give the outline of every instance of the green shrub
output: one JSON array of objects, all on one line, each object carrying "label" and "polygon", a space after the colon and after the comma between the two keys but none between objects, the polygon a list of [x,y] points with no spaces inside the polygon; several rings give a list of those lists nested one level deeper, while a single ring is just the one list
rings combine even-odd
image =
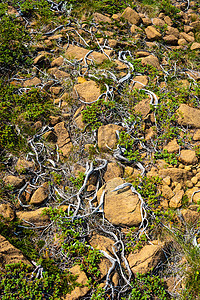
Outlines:
[{"label": "green shrub", "polygon": [[5,15],[1,17],[0,24],[0,75],[7,73],[11,73],[12,71],[17,69],[20,65],[29,65],[31,61],[29,55],[29,50],[26,44],[30,42],[30,36],[28,32],[18,19],[13,16]]},{"label": "green shrub", "polygon": [[68,272],[64,271],[57,273],[49,273],[45,269],[43,273],[43,278],[36,278],[35,276],[31,279],[31,273],[32,267],[21,262],[22,263],[11,264],[6,266],[4,271],[0,271],[0,295],[2,300],[14,300],[18,299],[29,300],[42,300],[46,299],[51,300],[62,300],[61,296],[71,291],[75,285],[75,277]]}]

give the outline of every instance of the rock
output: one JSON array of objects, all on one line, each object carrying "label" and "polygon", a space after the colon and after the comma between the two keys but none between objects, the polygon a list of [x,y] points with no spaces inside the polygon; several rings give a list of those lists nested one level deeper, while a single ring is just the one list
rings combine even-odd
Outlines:
[{"label": "rock", "polygon": [[109,149],[108,147],[112,148],[110,149],[115,149],[117,143],[117,139],[116,130],[120,131],[124,128],[123,127],[113,124],[110,124],[106,125],[102,125],[98,130],[98,146],[101,151],[108,151]]},{"label": "rock", "polygon": [[172,190],[168,185],[164,184],[165,185],[162,185],[161,189],[162,195],[164,198],[169,199],[173,197],[174,195],[173,191]]},{"label": "rock", "polygon": [[167,177],[163,178],[163,182],[167,185],[170,186],[171,182],[171,180],[170,176],[165,176]]},{"label": "rock", "polygon": [[178,39],[178,45],[181,46],[188,44],[186,43],[188,42],[184,39]]},{"label": "rock", "polygon": [[134,10],[129,7],[127,7],[122,14],[121,18],[122,16],[125,19],[130,23],[135,25],[139,25],[141,21],[141,19],[138,13]]},{"label": "rock", "polygon": [[89,242],[90,245],[94,248],[98,250],[102,250],[106,252],[109,255],[113,256],[113,252],[112,248],[115,242],[109,238],[101,235],[97,234],[94,233],[92,237]]},{"label": "rock", "polygon": [[8,219],[11,221],[14,220],[15,216],[15,213],[11,206],[8,204],[0,204],[0,215],[4,216],[3,217],[3,218]]},{"label": "rock", "polygon": [[106,171],[103,177],[106,183],[109,179],[110,180],[116,177],[122,177],[123,175],[123,168],[121,166],[114,162],[115,163],[108,163]]},{"label": "rock", "polygon": [[167,35],[162,39],[164,40],[166,44],[173,45],[177,45],[178,41],[178,38],[173,35]]},{"label": "rock", "polygon": [[162,261],[165,259],[163,248],[165,244],[163,243],[158,244],[157,241],[152,241],[152,245],[146,245],[137,253],[133,253],[129,254],[128,258],[127,258],[131,269],[134,274],[139,273],[144,274],[150,271],[154,268]]},{"label": "rock", "polygon": [[188,189],[185,193],[185,194],[188,198],[190,203],[191,202],[198,203],[196,202],[200,201],[200,189],[198,187],[194,187],[190,189]]},{"label": "rock", "polygon": [[54,130],[57,136],[57,144],[58,146],[60,151],[61,151],[63,156],[66,157],[70,154],[72,147],[72,145],[69,134],[66,128],[65,129],[65,124],[64,122],[60,122],[54,126]]},{"label": "rock", "polygon": [[200,141],[200,129],[196,130],[196,131],[193,136],[193,140],[196,141]]},{"label": "rock", "polygon": [[184,32],[188,33],[193,30],[193,27],[192,26],[184,25]]},{"label": "rock", "polygon": [[181,190],[177,192],[174,197],[173,196],[169,203],[169,207],[173,208],[177,208],[181,206],[182,204],[182,200],[184,193],[184,192],[185,191]]},{"label": "rock", "polygon": [[165,23],[162,19],[158,18],[153,18],[152,23],[153,21],[153,25],[162,27],[166,24]]},{"label": "rock", "polygon": [[151,41],[157,40],[161,39],[162,35],[157,31],[155,27],[151,26],[148,26],[145,30],[145,32],[147,36],[147,38]]},{"label": "rock", "polygon": [[141,63],[145,65],[150,65],[154,67],[158,70],[162,70],[161,69],[158,58],[153,55],[148,55],[150,56],[144,57],[141,59]]},{"label": "rock", "polygon": [[82,113],[81,113],[84,108],[84,106],[82,106],[78,108],[75,113],[73,117],[74,120],[77,126],[80,130],[83,130],[85,128],[86,124],[87,123],[84,123],[82,119],[83,119]]},{"label": "rock", "polygon": [[57,139],[57,138],[56,134],[52,131],[49,131],[44,133],[43,137],[47,142],[51,142],[56,143]]},{"label": "rock", "polygon": [[90,103],[97,100],[98,98],[101,94],[100,88],[97,85],[95,81],[89,80],[90,81],[82,82],[84,83],[74,85],[74,89],[76,93],[77,92],[80,98],[84,101]]},{"label": "rock", "polygon": [[143,99],[145,100],[141,100],[138,104],[137,103],[134,107],[135,112],[139,112],[142,116],[142,117],[146,117],[150,112],[151,110],[150,103],[150,99]]},{"label": "rock", "polygon": [[16,169],[18,173],[24,173],[34,168],[34,162],[30,161],[28,161],[24,159],[19,158],[16,164],[15,169]]},{"label": "rock", "polygon": [[187,170],[176,168],[168,168],[166,169],[162,169],[158,171],[159,176],[163,178],[167,177],[165,176],[170,176],[172,180],[173,181],[177,182],[184,181],[185,181],[190,178],[189,173]]},{"label": "rock", "polygon": [[30,201],[30,204],[40,204],[44,202],[46,200],[47,200],[49,192],[49,185],[46,181],[42,186],[37,189],[33,194]]},{"label": "rock", "polygon": [[104,208],[105,218],[114,225],[119,226],[139,226],[141,222],[140,200],[137,195],[133,193],[129,187],[116,191],[112,191],[117,187],[125,182],[119,176],[118,178],[114,178],[110,180],[106,183],[105,189],[106,191],[104,203]]},{"label": "rock", "polygon": [[[85,56],[90,50],[85,49],[81,47],[71,45],[70,44],[65,53],[65,56],[69,59],[74,59],[79,60],[85,57]],[[89,59],[93,59],[95,63],[100,64],[104,61],[108,59],[109,58],[105,55],[101,53],[94,51],[88,56]],[[110,53],[109,51],[108,54]]]},{"label": "rock", "polygon": [[169,16],[165,16],[164,19],[164,21],[167,25],[172,26],[173,24],[173,22]]},{"label": "rock", "polygon": [[0,236],[0,261],[1,267],[5,267],[5,265],[10,264],[12,264],[22,262],[26,264],[31,265],[31,264],[23,255],[21,251],[13,246],[6,238],[1,235]]},{"label": "rock", "polygon": [[200,43],[195,42],[191,45],[190,49],[192,50],[195,50],[200,49]]},{"label": "rock", "polygon": [[196,164],[198,161],[198,159],[194,150],[181,150],[179,160],[180,158],[180,160],[183,164],[192,165]]},{"label": "rock", "polygon": [[[51,75],[53,75],[55,78],[60,79],[65,79],[70,77],[69,73],[66,72],[58,69],[56,67],[54,70],[54,68],[50,71]],[[50,70],[49,68],[48,72]]]},{"label": "rock", "polygon": [[50,92],[55,95],[58,95],[62,90],[63,89],[62,86],[54,87],[55,86],[51,87],[50,88]]},{"label": "rock", "polygon": [[166,146],[164,146],[163,150],[167,150],[169,154],[170,153],[175,153],[179,151],[179,146],[176,139],[173,139],[173,140],[169,142]]},{"label": "rock", "polygon": [[75,280],[81,285],[76,287],[75,288],[71,293],[72,294],[68,294],[63,297],[63,300],[75,300],[86,295],[90,288],[88,286],[88,279],[84,271],[82,271],[79,265],[74,265],[70,270],[70,272],[74,275],[78,275],[78,278]]},{"label": "rock", "polygon": [[61,122],[62,118],[60,116],[54,117],[56,116],[51,116],[49,117],[50,121],[50,125],[53,126],[54,126],[58,123]]},{"label": "rock", "polygon": [[35,225],[36,226],[44,226],[48,225],[49,221],[49,216],[45,214],[45,215],[43,214],[46,208],[47,209],[49,208],[47,207],[42,207],[38,209],[33,211],[20,211],[16,213],[17,217],[22,220],[23,220],[24,225],[28,226],[27,225],[26,221]]},{"label": "rock", "polygon": [[38,130],[42,128],[42,126],[43,126],[41,121],[38,121],[34,123],[33,128],[36,130]]},{"label": "rock", "polygon": [[197,21],[191,22],[190,25],[192,27],[197,31],[200,31],[200,22],[198,19]]},{"label": "rock", "polygon": [[148,76],[144,75],[139,75],[141,76],[135,76],[131,82],[131,86],[132,85],[134,84],[133,88],[136,89],[142,88],[147,85],[149,80],[148,81]]},{"label": "rock", "polygon": [[183,217],[186,222],[192,224],[194,227],[194,224],[198,222],[200,218],[200,215],[198,211],[194,210],[192,210],[193,205],[192,207],[191,205],[188,209],[183,209],[182,208],[181,213]]},{"label": "rock", "polygon": [[41,80],[39,78],[35,77],[34,78],[24,81],[24,82],[23,86],[26,87],[36,86],[40,84],[41,84]]},{"label": "rock", "polygon": [[100,13],[97,13],[97,12],[93,14],[94,21],[98,23],[102,22],[107,23],[112,23],[112,22],[111,18],[108,17]]},{"label": "rock", "polygon": [[146,17],[144,18],[142,18],[142,23],[146,26],[148,26],[152,24],[152,22],[150,18]]},{"label": "rock", "polygon": [[200,128],[200,110],[196,108],[193,108],[185,104],[181,104],[177,112],[179,116],[177,120],[177,121],[179,125],[190,126],[196,128]]},{"label": "rock", "polygon": [[3,180],[6,186],[7,185],[11,185],[13,188],[18,189],[22,187],[24,185],[25,181],[25,180],[20,178],[16,176],[10,175],[9,175],[5,177],[4,176]]},{"label": "rock", "polygon": [[145,140],[148,141],[152,139],[154,136],[155,138],[155,132],[153,128],[152,127],[148,129],[145,131]]},{"label": "rock", "polygon": [[35,65],[41,65],[44,66],[42,65],[47,66],[48,65],[48,61],[45,55],[43,54],[38,55],[34,60],[33,63]]},{"label": "rock", "polygon": [[194,42],[194,37],[184,32],[181,32],[179,36],[179,37],[184,39],[188,42],[190,43]]},{"label": "rock", "polygon": [[58,67],[62,65],[64,61],[64,58],[61,56],[55,59],[51,62],[51,67]]},{"label": "rock", "polygon": [[130,29],[132,35],[133,34],[138,33],[138,32],[142,32],[142,29],[139,27],[133,24]]},{"label": "rock", "polygon": [[177,39],[179,37],[179,33],[180,34],[178,29],[170,26],[167,27],[166,35],[172,35],[176,37]]}]

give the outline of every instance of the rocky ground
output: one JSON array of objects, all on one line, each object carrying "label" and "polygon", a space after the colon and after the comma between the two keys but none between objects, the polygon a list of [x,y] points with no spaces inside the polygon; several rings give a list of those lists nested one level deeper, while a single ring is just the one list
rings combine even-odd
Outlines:
[{"label": "rocky ground", "polygon": [[[91,6],[76,9],[75,4],[66,8],[61,2],[46,1],[53,15],[44,17],[39,9],[36,13],[33,8],[22,13],[16,4],[2,6],[1,18],[9,18],[28,32],[29,40],[22,43],[29,52],[15,68],[16,57],[10,66],[4,55],[8,49],[0,50],[1,86],[0,170],[0,235],[0,291],[1,299],[199,299],[199,269],[200,141],[200,5],[194,1],[137,1],[118,8],[111,13],[107,3],[101,8]],[[7,44],[12,53],[18,49],[19,41]],[[17,268],[25,268],[20,262],[31,266],[22,275]],[[24,64],[27,56],[32,59],[28,66]]]}]

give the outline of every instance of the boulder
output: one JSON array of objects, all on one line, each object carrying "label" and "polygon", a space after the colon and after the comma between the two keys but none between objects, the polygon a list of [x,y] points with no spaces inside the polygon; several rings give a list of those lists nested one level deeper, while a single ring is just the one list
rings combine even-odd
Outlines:
[{"label": "boulder", "polygon": [[41,80],[39,78],[35,77],[34,78],[24,81],[24,82],[23,86],[26,87],[36,86],[40,84],[41,84]]},{"label": "boulder", "polygon": [[149,55],[149,56],[144,57],[141,59],[141,63],[145,65],[149,65],[154,67],[158,70],[161,70],[160,64],[158,58],[153,55]]},{"label": "boulder", "polygon": [[198,161],[198,157],[197,159],[196,152],[193,150],[181,150],[179,160],[180,158],[180,161],[184,164],[189,165],[193,165],[197,163]]},{"label": "boulder", "polygon": [[31,265],[31,264],[23,255],[21,251],[13,246],[6,238],[1,235],[0,236],[0,263],[1,267],[5,267],[5,265],[10,264],[12,264],[22,262],[26,264]]},{"label": "boulder", "polygon": [[133,253],[129,254],[128,258],[127,258],[131,269],[134,274],[139,273],[144,274],[150,271],[154,268],[162,261],[165,259],[163,248],[166,245],[163,243],[159,243],[159,245],[157,241],[152,241],[152,245],[147,245],[142,248],[138,253]]},{"label": "boulder", "polygon": [[47,200],[49,192],[49,185],[46,181],[42,186],[37,189],[33,194],[30,201],[30,204],[40,204],[44,202],[46,200]]},{"label": "boulder", "polygon": [[108,255],[113,255],[113,251],[112,248],[114,244],[114,241],[107,237],[97,234],[93,234],[93,235],[89,242],[92,247],[96,249],[105,251]]},{"label": "boulder", "polygon": [[54,130],[57,136],[57,144],[59,148],[59,149],[62,153],[63,156],[66,157],[70,154],[72,147],[72,145],[69,134],[65,126],[65,124],[64,122],[60,122],[54,126]]},{"label": "boulder", "polygon": [[[70,44],[65,53],[65,56],[69,59],[74,59],[78,60],[83,59],[90,50],[80,47],[71,45]],[[108,57],[104,54],[94,51],[89,55],[88,54],[88,58],[93,60],[95,63],[100,64],[104,61],[108,59]],[[104,51],[108,54],[111,52],[109,52]]]},{"label": "boulder", "polygon": [[176,37],[177,39],[179,36],[179,30],[178,29],[174,27],[168,26],[167,28],[166,35],[172,35]]},{"label": "boulder", "polygon": [[198,203],[199,200],[200,202],[200,189],[198,187],[194,187],[190,189],[188,189],[185,193],[185,194],[188,198],[190,203],[191,202]]},{"label": "boulder", "polygon": [[[141,76],[135,76],[132,81],[131,84],[131,85],[134,84],[133,88],[135,89],[139,89],[142,88],[147,85],[149,80],[148,81],[148,76],[144,75],[139,75]],[[135,83],[133,82],[136,81]]]},{"label": "boulder", "polygon": [[148,39],[152,41],[161,39],[162,37],[162,35],[158,32],[154,26],[148,26],[145,30],[145,32],[147,36]]},{"label": "boulder", "polygon": [[97,86],[96,82],[89,80],[89,81],[82,82],[84,83],[74,85],[74,89],[75,93],[77,92],[80,98],[84,101],[90,103],[97,100],[98,98],[101,94],[100,87]]},{"label": "boulder", "polygon": [[164,184],[165,185],[162,185],[161,189],[162,195],[164,198],[169,199],[173,197],[174,195],[173,191],[172,190],[168,185]]},{"label": "boulder", "polygon": [[88,279],[84,271],[82,271],[79,265],[74,265],[70,270],[70,271],[74,276],[77,275],[78,275],[78,278],[75,280],[81,285],[76,287],[75,288],[71,293],[64,296],[63,299],[64,300],[75,300],[80,298],[81,297],[85,296],[90,289],[88,286]]},{"label": "boulder", "polygon": [[193,140],[196,141],[200,141],[200,129],[199,129],[197,130],[196,130],[193,136]]},{"label": "boulder", "polygon": [[122,16],[120,17],[122,17],[128,21],[130,23],[135,25],[139,25],[141,23],[141,19],[138,13],[134,10],[129,7],[127,7],[122,14]]},{"label": "boulder", "polygon": [[192,50],[196,50],[200,49],[200,43],[195,42],[191,45],[190,49]]},{"label": "boulder", "polygon": [[104,151],[108,151],[110,149],[108,148],[115,149],[117,142],[117,137],[116,133],[117,129],[119,131],[123,129],[123,127],[113,124],[109,124],[107,125],[102,125],[98,130],[98,146],[100,150]]},{"label": "boulder", "polygon": [[194,42],[195,38],[194,40],[194,37],[189,34],[185,33],[186,32],[181,32],[179,36],[179,37],[184,39],[188,42],[190,43]]},{"label": "boulder", "polygon": [[177,111],[178,115],[178,119],[177,120],[178,124],[186,126],[190,126],[196,128],[200,128],[200,110],[196,108],[193,108],[185,104],[181,104]]},{"label": "boulder", "polygon": [[20,158],[19,158],[16,164],[15,169],[16,169],[18,173],[24,173],[34,168],[34,162],[32,161],[28,161],[24,159]]},{"label": "boulder", "polygon": [[177,45],[178,41],[178,38],[176,36],[172,35],[167,35],[162,39],[164,40],[166,44],[173,45]]},{"label": "boulder", "polygon": [[122,177],[123,175],[123,168],[118,164],[114,162],[110,163],[108,163],[106,171],[104,174],[103,179],[104,177],[105,182],[107,182],[107,181],[112,179],[116,177]]},{"label": "boulder", "polygon": [[100,13],[95,12],[93,15],[94,21],[98,23],[102,22],[107,23],[112,23],[112,19],[111,18]]},{"label": "boulder", "polygon": [[164,146],[163,150],[167,150],[169,154],[170,153],[175,153],[179,151],[179,146],[176,139],[173,139],[173,140],[169,142],[166,146]]},{"label": "boulder", "polygon": [[20,178],[16,176],[11,175],[7,175],[9,176],[6,176],[3,180],[6,185],[10,185],[14,188],[18,189],[22,187],[24,185],[25,181],[25,180]]},{"label": "boulder", "polygon": [[185,181],[190,178],[190,174],[189,171],[183,169],[177,168],[167,168],[165,169],[161,169],[158,171],[158,175],[162,178],[166,178],[165,177],[169,176],[171,177],[172,181],[176,182]]},{"label": "boulder", "polygon": [[152,23],[153,21],[153,25],[162,27],[166,24],[165,23],[162,19],[158,18],[153,18]]},{"label": "boulder", "polygon": [[0,204],[0,215],[4,216],[3,217],[3,218],[8,219],[11,221],[15,218],[15,213],[11,206],[8,204]]},{"label": "boulder", "polygon": [[[199,221],[200,219],[200,215],[198,211],[197,212],[197,207],[195,207],[196,206],[190,206],[190,207],[186,209],[183,209],[182,208],[181,213],[183,217],[186,222],[191,224],[193,225]],[[194,207],[194,209],[193,211],[193,207]]]},{"label": "boulder", "polygon": [[24,226],[25,224],[27,227],[27,222],[34,224],[36,226],[44,226],[48,225],[49,221],[49,216],[45,214],[44,213],[45,209],[48,209],[48,207],[43,207],[33,211],[20,211],[16,213],[17,217],[22,220],[23,220]]},{"label": "boulder", "polygon": [[141,212],[140,201],[137,195],[133,193],[129,187],[124,188],[117,191],[113,191],[116,187],[124,183],[123,179],[119,177],[118,178],[114,178],[108,181],[105,186],[105,191],[106,191],[104,203],[104,208],[105,218],[114,225],[119,226],[139,226],[141,222]]},{"label": "boulder", "polygon": [[134,107],[135,112],[139,112],[142,116],[142,117],[146,117],[150,112],[151,110],[150,103],[150,99],[145,99],[141,100],[138,104],[137,103]]},{"label": "boulder", "polygon": [[177,208],[181,206],[182,204],[182,200],[184,193],[184,191],[182,190],[178,190],[180,191],[177,191],[174,197],[172,197],[169,203],[169,207],[173,208]]},{"label": "boulder", "polygon": [[51,67],[58,67],[62,65],[64,61],[64,58],[61,56],[55,59],[51,62]]}]

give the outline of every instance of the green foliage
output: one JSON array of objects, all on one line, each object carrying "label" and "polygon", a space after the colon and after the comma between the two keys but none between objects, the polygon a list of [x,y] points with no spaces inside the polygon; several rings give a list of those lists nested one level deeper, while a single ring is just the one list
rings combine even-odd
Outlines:
[{"label": "green foliage", "polygon": [[156,152],[154,155],[155,160],[160,159],[164,159],[168,164],[173,165],[177,165],[178,163],[178,154],[174,153],[169,153],[167,152],[169,151],[165,150],[161,153]]},{"label": "green foliage", "polygon": [[135,139],[131,137],[132,136],[128,133],[124,131],[121,131],[119,134],[119,138],[118,143],[121,147],[125,148],[125,150],[123,154],[129,161],[137,161],[135,162],[141,161],[141,156],[138,149],[137,151],[135,148]]},{"label": "green foliage", "polygon": [[3,271],[0,272],[0,294],[2,300],[11,300],[20,299],[27,300],[31,299],[36,300],[41,300],[45,299],[52,300],[62,300],[61,296],[69,292],[73,289],[74,283],[70,285],[68,284],[74,282],[75,277],[64,271],[57,273],[48,273],[48,271],[43,272],[43,278],[36,278],[35,276],[31,279],[31,273],[32,267],[21,262],[21,263],[7,265],[5,268],[5,272]]},{"label": "green foliage", "polygon": [[55,171],[51,172],[51,174],[53,177],[54,182],[59,185],[61,184],[62,179],[62,175],[57,173],[58,172],[53,172]]},{"label": "green foliage", "polygon": [[169,298],[164,286],[163,281],[160,277],[149,273],[145,274],[141,274],[137,273],[135,279],[135,281],[132,285],[132,289],[131,293],[129,297],[130,300],[151,300],[155,299],[164,300],[170,299]]},{"label": "green foliage", "polygon": [[86,109],[82,111],[82,116],[83,122],[84,122],[91,126],[91,129],[94,130],[98,129],[103,124],[108,122],[109,124],[109,118],[107,117],[115,112],[115,105],[113,101],[105,101],[101,99],[96,102],[86,107]]},{"label": "green foliage", "polygon": [[39,257],[38,252],[39,249],[40,251],[39,244],[38,246],[34,246],[34,242],[33,241],[35,234],[33,230],[20,227],[21,223],[19,220],[9,221],[7,222],[4,218],[0,217],[0,229],[1,235],[5,237],[9,242],[17,248],[21,250],[24,255],[30,260],[35,260]]},{"label": "green foliage", "polygon": [[[7,84],[0,80],[0,147],[8,149],[11,151],[18,151],[21,149],[25,150],[25,141],[22,134],[31,133],[31,126],[29,122],[34,122],[38,120],[48,120],[48,116],[52,113],[55,112],[55,108],[48,95],[48,94],[39,90],[34,88],[29,90],[29,91],[20,95],[18,92],[18,88]],[[21,135],[17,130],[17,125],[22,133]]]},{"label": "green foliage", "polygon": [[30,37],[28,32],[20,22],[20,21],[13,16],[7,16],[5,15],[1,17],[0,28],[0,75],[7,73],[11,73],[14,70],[21,65],[28,65],[31,61],[29,55],[29,50],[26,44],[30,42]]},{"label": "green foliage", "polygon": [[70,180],[77,189],[80,189],[82,186],[84,181],[85,175],[83,172],[79,172],[77,177],[75,179],[74,177],[70,177]]},{"label": "green foliage", "polygon": [[175,18],[176,18],[176,14],[181,11],[173,5],[172,6],[171,0],[162,0],[160,4],[159,5],[160,10],[167,15],[172,17]]}]

